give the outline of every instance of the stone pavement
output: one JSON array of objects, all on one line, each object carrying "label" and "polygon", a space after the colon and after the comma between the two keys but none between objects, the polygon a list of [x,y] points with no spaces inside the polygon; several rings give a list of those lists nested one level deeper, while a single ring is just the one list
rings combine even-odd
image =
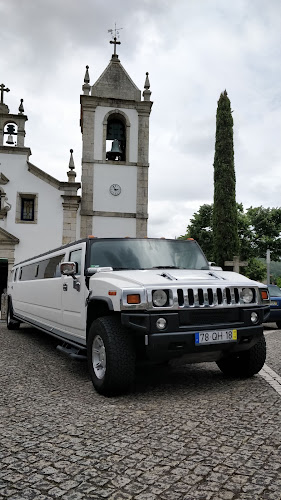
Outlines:
[{"label": "stone pavement", "polygon": [[[44,500],[51,499],[74,500],[102,499],[117,500],[220,500],[244,500],[281,500],[281,396],[259,376],[246,380],[225,379],[214,363],[173,368],[143,368],[138,371],[135,392],[118,398],[105,398],[94,391],[88,375],[86,363],[74,361],[61,355],[55,348],[57,341],[33,329],[21,327],[19,331],[9,332],[2,321],[0,325],[0,376],[1,390],[0,415],[0,498],[12,500]],[[268,347],[268,365],[281,375],[281,332],[268,330],[266,336]]]}]

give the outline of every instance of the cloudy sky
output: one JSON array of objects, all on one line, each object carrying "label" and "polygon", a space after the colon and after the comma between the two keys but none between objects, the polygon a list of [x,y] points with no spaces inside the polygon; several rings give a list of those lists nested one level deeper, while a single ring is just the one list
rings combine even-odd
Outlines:
[{"label": "cloudy sky", "polygon": [[31,162],[60,180],[66,180],[69,157],[69,148],[73,148],[78,181],[81,173],[81,135],[79,125],[79,100],[87,63],[92,84],[96,81],[111,59],[112,47],[108,30],[116,25],[121,28],[118,52],[121,62],[137,86],[143,91],[146,70],[149,72],[153,104],[150,123],[149,232],[149,236],[175,237],[184,234],[190,219],[199,206],[213,201],[213,167],[217,102],[222,91],[226,88],[233,110],[237,201],[242,202],[245,207],[262,205],[266,207],[281,206],[281,67],[281,0],[172,0],[0,0],[0,79],[11,91],[4,97],[11,111],[17,114],[20,98],[24,99],[25,112],[28,116],[26,144],[32,151]]}]

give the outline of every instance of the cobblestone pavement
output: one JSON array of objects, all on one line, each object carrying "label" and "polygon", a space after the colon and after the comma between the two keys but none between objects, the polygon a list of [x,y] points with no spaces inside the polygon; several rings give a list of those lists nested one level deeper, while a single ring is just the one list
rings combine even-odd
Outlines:
[{"label": "cobblestone pavement", "polygon": [[[260,375],[248,380],[233,380],[225,378],[213,363],[172,368],[145,368],[138,372],[135,393],[117,398],[105,398],[95,393],[88,375],[86,363],[74,361],[61,355],[55,348],[55,340],[33,329],[22,327],[19,331],[9,332],[2,321],[0,325],[0,377],[2,393],[0,407],[0,498],[12,500],[40,500],[51,499],[74,500],[100,499],[119,500],[170,500],[221,499],[230,500],[281,499],[281,397]],[[267,326],[268,365],[281,375],[281,330],[270,330]]]}]

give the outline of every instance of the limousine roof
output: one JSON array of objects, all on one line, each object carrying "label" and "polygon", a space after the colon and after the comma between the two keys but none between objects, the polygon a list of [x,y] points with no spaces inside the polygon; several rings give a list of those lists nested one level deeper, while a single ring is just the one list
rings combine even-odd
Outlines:
[{"label": "limousine roof", "polygon": [[72,246],[78,244],[82,242],[86,242],[94,238],[89,237],[88,238],[84,238],[61,246],[50,250],[40,254],[36,255],[24,260],[19,262],[13,265],[15,266],[12,267],[16,267],[20,265],[35,259],[45,256],[58,251]]},{"label": "limousine roof", "polygon": [[[128,237],[104,238],[100,238],[93,236],[89,236],[86,238],[81,239],[69,243],[48,251],[41,254],[36,255],[24,260],[19,262],[13,265],[15,266],[12,267],[16,267],[25,263],[32,261],[32,260],[40,258],[58,251],[72,246],[80,243],[84,242],[88,243],[89,241],[98,239],[99,240],[123,240],[127,239],[144,240],[161,240],[159,239],[169,240],[169,238],[138,238]],[[191,240],[194,241],[193,238],[187,238],[187,240]]]}]

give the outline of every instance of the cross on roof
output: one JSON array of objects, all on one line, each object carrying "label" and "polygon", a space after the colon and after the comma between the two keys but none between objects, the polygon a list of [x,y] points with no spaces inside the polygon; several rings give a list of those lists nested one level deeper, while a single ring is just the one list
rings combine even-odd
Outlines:
[{"label": "cross on roof", "polygon": [[115,24],[115,28],[113,29],[109,29],[108,32],[111,33],[113,40],[110,41],[110,44],[114,44],[114,55],[116,55],[116,45],[122,43],[119,41],[117,41],[117,38],[119,38],[119,30],[124,29],[122,28],[116,28],[116,22]]},{"label": "cross on roof", "polygon": [[4,91],[9,92],[10,90],[9,88],[5,88],[5,86],[6,85],[2,84],[0,85],[1,99],[0,103],[3,104],[4,102],[3,98],[4,96]]},{"label": "cross on roof", "polygon": [[116,46],[117,44],[121,44],[121,42],[118,42],[115,36],[114,39],[110,41],[110,44],[114,44],[114,55],[116,55]]}]

